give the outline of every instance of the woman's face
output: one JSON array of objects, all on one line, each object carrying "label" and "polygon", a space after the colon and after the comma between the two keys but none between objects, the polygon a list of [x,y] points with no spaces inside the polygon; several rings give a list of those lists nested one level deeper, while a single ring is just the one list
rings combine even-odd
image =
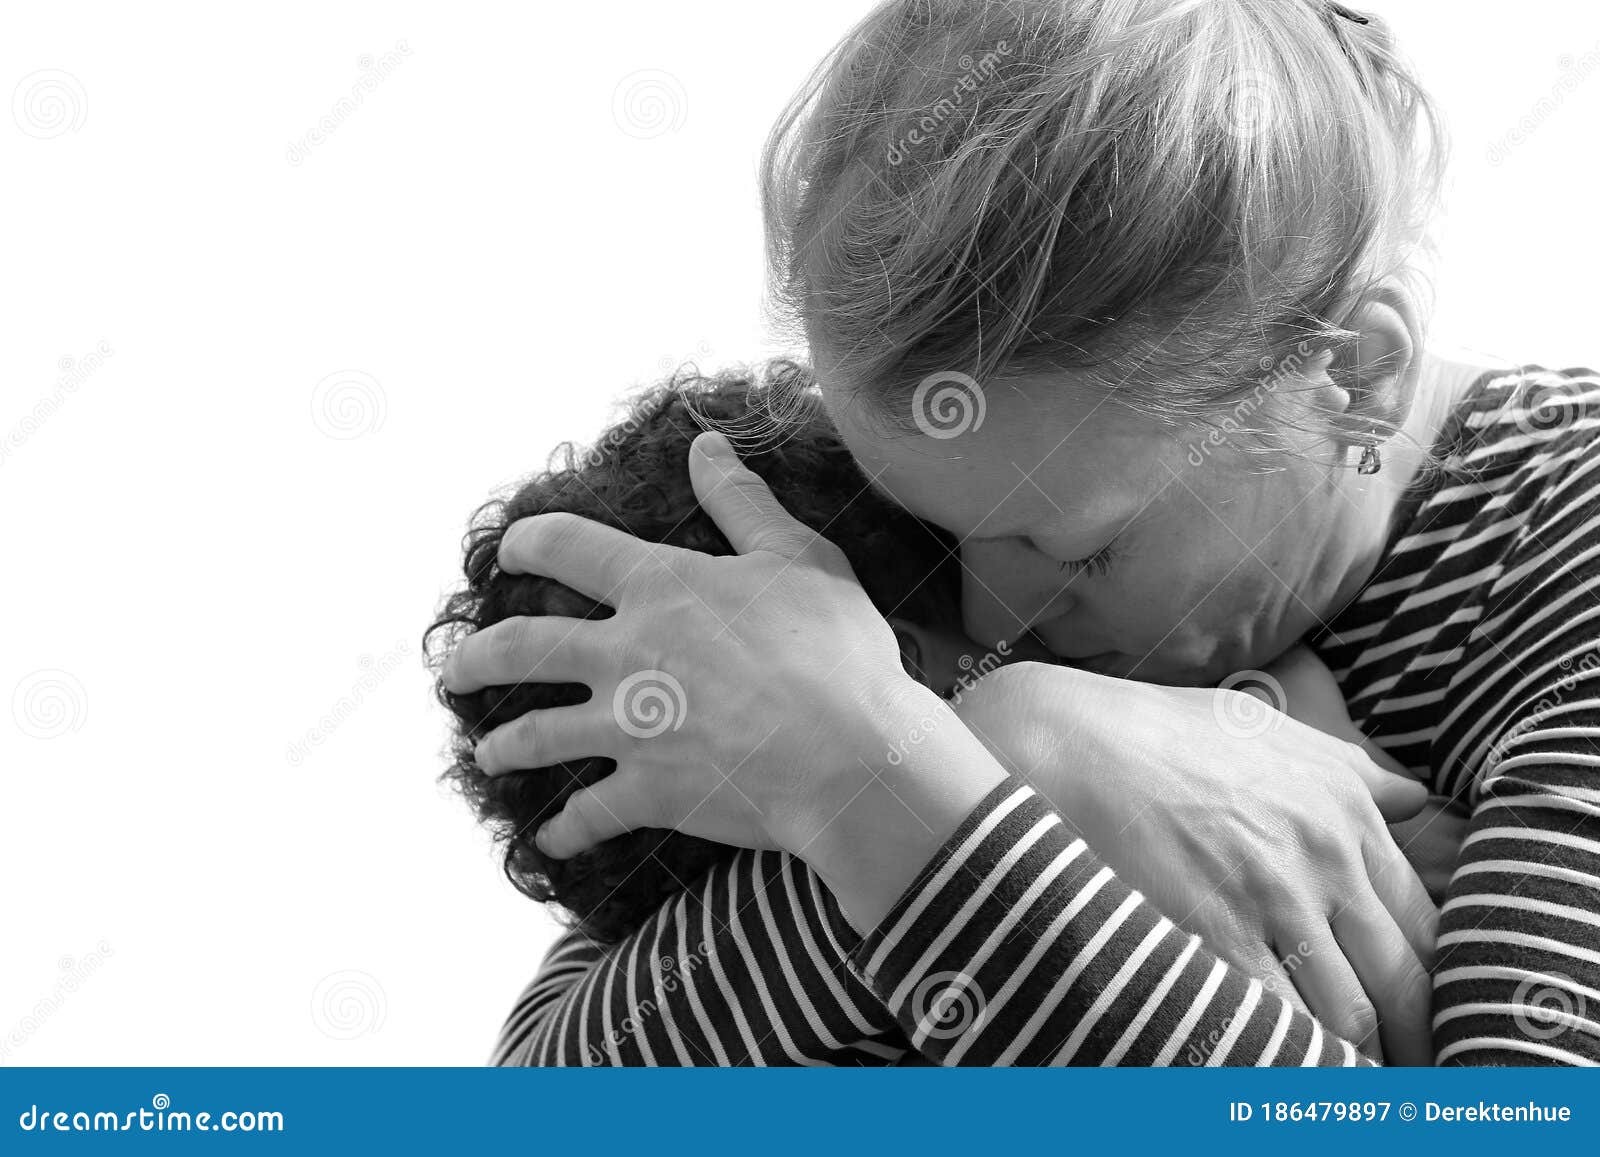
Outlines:
[{"label": "woman's face", "polygon": [[1197,431],[1188,436],[1054,382],[1048,387],[989,387],[982,411],[969,406],[967,424],[937,430],[943,437],[894,429],[855,400],[824,386],[824,399],[849,448],[880,490],[912,512],[961,540],[964,630],[983,648],[1031,632],[1055,655],[1094,671],[1153,682],[1204,685],[1272,660],[1354,594],[1352,577],[1372,556],[1373,542],[1360,489],[1347,486],[1346,473],[1315,463],[1309,454],[1263,460]]}]

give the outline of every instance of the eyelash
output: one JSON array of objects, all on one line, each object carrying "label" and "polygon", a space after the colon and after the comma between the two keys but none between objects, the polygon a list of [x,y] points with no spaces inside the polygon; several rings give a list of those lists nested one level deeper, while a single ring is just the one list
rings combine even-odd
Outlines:
[{"label": "eyelash", "polygon": [[1071,571],[1073,577],[1086,573],[1097,575],[1105,575],[1116,559],[1115,542],[1106,545],[1084,560],[1065,561],[1060,564],[1060,571]]}]

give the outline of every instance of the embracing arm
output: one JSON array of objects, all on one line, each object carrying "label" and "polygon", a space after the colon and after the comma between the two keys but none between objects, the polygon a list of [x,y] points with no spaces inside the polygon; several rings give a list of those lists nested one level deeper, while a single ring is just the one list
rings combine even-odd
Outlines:
[{"label": "embracing arm", "polygon": [[1547,490],[1490,593],[1491,615],[1476,628],[1463,665],[1452,681],[1452,706],[1435,744],[1441,789],[1470,797],[1473,807],[1470,829],[1441,914],[1433,1022],[1440,1065],[1600,1065],[1600,604],[1600,552],[1591,529],[1600,519],[1600,495],[1589,453],[1569,478]]},{"label": "embracing arm", "polygon": [[[1483,782],[1460,863],[1441,912],[1439,967],[1434,976],[1435,1042],[1440,1065],[1600,1065],[1600,779],[1594,775],[1594,753],[1583,757],[1590,787],[1570,782],[1573,765],[1560,758],[1542,758],[1529,746],[1524,763],[1491,773]],[[1600,741],[1600,711],[1584,725]]]}]

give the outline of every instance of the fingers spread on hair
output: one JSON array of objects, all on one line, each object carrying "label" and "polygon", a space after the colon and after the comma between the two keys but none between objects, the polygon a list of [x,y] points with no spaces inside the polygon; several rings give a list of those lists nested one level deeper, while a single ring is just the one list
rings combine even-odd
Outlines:
[{"label": "fingers spread on hair", "polygon": [[615,750],[617,725],[609,709],[592,701],[583,704],[531,711],[493,730],[476,745],[474,758],[480,769],[490,776],[538,768],[547,768],[559,763],[588,757],[605,756]]}]

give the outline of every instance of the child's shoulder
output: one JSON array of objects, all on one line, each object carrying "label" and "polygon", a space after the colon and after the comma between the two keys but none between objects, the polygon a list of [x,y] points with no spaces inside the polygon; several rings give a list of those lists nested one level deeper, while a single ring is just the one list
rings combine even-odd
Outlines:
[{"label": "child's shoulder", "polygon": [[1464,395],[1456,411],[1463,435],[1456,452],[1471,452],[1511,442],[1547,451],[1579,446],[1594,439],[1578,436],[1600,424],[1600,373],[1588,367],[1551,368],[1540,364],[1532,363],[1483,374]]},{"label": "child's shoulder", "polygon": [[1447,432],[1437,449],[1441,471],[1434,477],[1452,503],[1481,505],[1483,517],[1520,517],[1555,494],[1573,471],[1600,458],[1600,373],[1585,366],[1552,368],[1542,364],[1531,363],[1484,373],[1467,389],[1455,406]]}]

